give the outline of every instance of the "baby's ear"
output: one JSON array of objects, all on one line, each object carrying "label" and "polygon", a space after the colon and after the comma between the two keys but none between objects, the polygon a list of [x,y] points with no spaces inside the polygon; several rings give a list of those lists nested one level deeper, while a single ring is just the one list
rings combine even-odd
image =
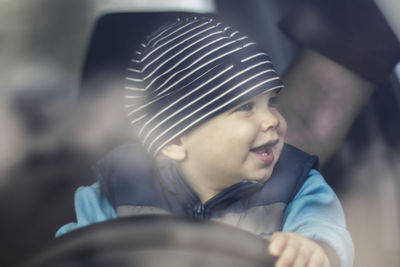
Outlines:
[{"label": "baby's ear", "polygon": [[174,141],[163,147],[161,150],[162,155],[170,159],[178,161],[183,161],[186,157],[186,149],[184,145],[182,143],[180,138],[179,138]]}]

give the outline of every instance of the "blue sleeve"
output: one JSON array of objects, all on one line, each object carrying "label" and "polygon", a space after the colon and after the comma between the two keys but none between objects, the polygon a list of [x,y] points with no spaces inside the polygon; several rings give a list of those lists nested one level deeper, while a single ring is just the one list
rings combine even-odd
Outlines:
[{"label": "blue sleeve", "polygon": [[332,247],[336,252],[340,259],[342,267],[348,267],[353,266],[354,256],[354,246],[350,234],[347,230],[343,211],[340,203],[336,195],[319,172],[315,170],[311,170],[308,178],[302,187],[292,201],[287,207],[284,214],[283,223],[283,231],[288,232],[295,232],[305,237],[318,241],[323,241]]},{"label": "blue sleeve", "polygon": [[75,193],[75,200],[76,222],[69,223],[61,227],[56,233],[56,237],[69,232],[76,229],[90,224],[116,218],[116,212],[107,199],[105,195],[101,192],[99,183],[97,182],[90,186],[79,187]]}]

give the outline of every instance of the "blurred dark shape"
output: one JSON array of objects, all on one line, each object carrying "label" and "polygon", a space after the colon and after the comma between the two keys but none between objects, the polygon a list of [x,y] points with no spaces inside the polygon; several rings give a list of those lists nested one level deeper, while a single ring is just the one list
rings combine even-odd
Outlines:
[{"label": "blurred dark shape", "polygon": [[261,266],[266,267],[273,266],[276,259],[267,252],[268,242],[261,238],[233,227],[209,221],[169,216],[153,216],[149,215],[120,218],[88,226],[69,233],[50,243],[48,248],[37,254],[19,266],[24,267],[83,266],[87,267],[96,266],[109,267],[113,266],[124,267],[132,266],[139,267],[172,266],[176,267],[203,266],[234,267]]},{"label": "blurred dark shape", "polygon": [[[373,151],[372,145],[374,141],[380,138],[384,140],[384,148],[388,158],[392,158],[391,162],[384,162],[388,166],[398,164],[400,152],[400,87],[399,78],[393,74],[391,77],[391,83],[381,87],[373,93],[370,100],[360,114],[352,126],[348,134],[344,143],[340,146],[335,154],[327,163],[322,170],[324,176],[337,193],[342,194],[347,193],[351,194],[352,187],[348,184],[350,178],[349,175],[362,164],[371,160],[370,156]],[[396,180],[399,189],[400,187],[400,179]],[[399,174],[392,174],[396,177]]]},{"label": "blurred dark shape", "polygon": [[373,0],[353,0],[333,1],[305,0],[295,6],[288,17],[280,23],[281,28],[295,41],[300,45],[307,46],[315,50],[339,63],[365,78],[376,83],[386,83],[389,76],[392,71],[394,66],[400,60],[400,45],[394,33],[388,24],[385,18]]},{"label": "blurred dark shape", "polygon": [[21,120],[26,134],[31,137],[39,137],[52,131],[64,120],[70,115],[72,101],[69,92],[62,91],[54,89],[47,89],[29,88],[18,94],[15,94],[11,101],[13,101],[12,106],[14,112],[17,118]]},{"label": "blurred dark shape", "polygon": [[1,227],[2,242],[0,242],[0,249],[8,252],[1,255],[1,266],[9,266],[22,258],[27,252],[41,247],[54,238],[54,233],[62,223],[74,220],[73,195],[78,185],[92,182],[88,167],[91,163],[87,161],[83,151],[75,151],[61,144],[49,151],[30,151],[22,162],[14,167],[8,174],[10,178],[8,183],[1,188],[0,195],[0,209],[2,214]]}]

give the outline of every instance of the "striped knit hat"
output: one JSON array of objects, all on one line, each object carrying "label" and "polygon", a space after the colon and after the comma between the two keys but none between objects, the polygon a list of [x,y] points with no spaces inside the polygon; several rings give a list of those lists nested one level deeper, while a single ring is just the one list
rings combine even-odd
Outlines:
[{"label": "striped knit hat", "polygon": [[154,156],[168,143],[205,121],[257,95],[274,90],[280,90],[284,85],[275,71],[268,55],[264,52],[258,49],[254,42],[249,41],[247,37],[229,27],[209,17],[191,17],[189,18],[179,18],[163,26],[147,38],[136,52],[134,57],[130,62],[126,79],[126,109],[132,125],[136,127],[139,139],[150,154]]}]

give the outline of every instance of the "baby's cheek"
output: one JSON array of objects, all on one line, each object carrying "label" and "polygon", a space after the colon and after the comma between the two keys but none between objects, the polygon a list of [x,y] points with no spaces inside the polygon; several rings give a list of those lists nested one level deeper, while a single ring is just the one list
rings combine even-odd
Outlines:
[{"label": "baby's cheek", "polygon": [[286,134],[288,126],[286,121],[284,117],[281,114],[280,117],[280,123],[278,129],[278,134],[282,137],[284,137]]},{"label": "baby's cheek", "polygon": [[259,133],[257,129],[257,128],[252,125],[241,124],[241,125],[229,130],[229,134],[227,137],[232,145],[239,146],[243,148],[245,146],[251,146]]}]

